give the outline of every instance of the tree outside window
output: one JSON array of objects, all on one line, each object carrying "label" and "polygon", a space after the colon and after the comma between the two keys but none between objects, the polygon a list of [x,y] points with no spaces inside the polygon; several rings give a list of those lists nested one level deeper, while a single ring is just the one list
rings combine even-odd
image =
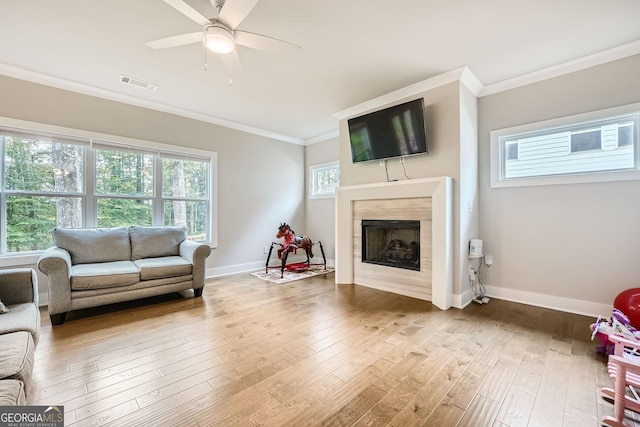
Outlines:
[{"label": "tree outside window", "polygon": [[310,187],[309,196],[311,198],[321,198],[334,197],[336,189],[339,187],[339,166],[338,162],[331,162],[322,164],[309,166],[309,183]]},{"label": "tree outside window", "polygon": [[55,142],[47,139],[7,135],[0,138],[4,146],[4,167],[3,192],[5,196],[5,226],[6,234],[4,245],[6,252],[18,252],[44,249],[52,245],[52,230],[57,226],[73,228],[82,226],[84,179],[84,146],[62,142]]},{"label": "tree outside window", "polygon": [[209,172],[209,163],[204,161],[168,157],[162,159],[162,169],[163,225],[178,225],[187,227],[187,235],[189,239],[200,241],[207,240],[207,229],[209,214],[208,204]]}]

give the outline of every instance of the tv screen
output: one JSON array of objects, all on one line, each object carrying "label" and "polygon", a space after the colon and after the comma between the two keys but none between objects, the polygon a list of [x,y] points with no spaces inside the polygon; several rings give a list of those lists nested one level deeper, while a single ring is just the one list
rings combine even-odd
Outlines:
[{"label": "tv screen", "polygon": [[349,133],[353,163],[362,162],[427,153],[426,133],[424,107],[424,100],[421,98],[348,120]]}]

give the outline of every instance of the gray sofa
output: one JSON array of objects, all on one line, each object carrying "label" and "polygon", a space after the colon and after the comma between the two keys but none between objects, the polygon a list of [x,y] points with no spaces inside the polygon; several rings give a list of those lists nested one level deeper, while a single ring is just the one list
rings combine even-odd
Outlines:
[{"label": "gray sofa", "polygon": [[40,314],[38,306],[38,292],[37,277],[34,270],[28,268],[0,270],[0,335],[0,406],[26,405],[31,385],[35,349],[39,339],[40,321]]},{"label": "gray sofa", "polygon": [[48,309],[52,325],[64,324],[66,313],[70,311],[184,290],[192,288],[196,297],[201,296],[204,285],[205,261],[212,251],[208,245],[186,239],[185,227],[155,227],[133,226],[127,227],[84,229],[66,229],[56,228],[53,232],[55,246],[45,250],[38,260],[38,269],[48,276],[49,298]]}]

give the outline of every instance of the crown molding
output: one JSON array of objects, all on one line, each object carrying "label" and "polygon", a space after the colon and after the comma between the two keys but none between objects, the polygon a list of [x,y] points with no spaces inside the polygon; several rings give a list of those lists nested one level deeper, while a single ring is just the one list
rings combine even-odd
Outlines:
[{"label": "crown molding", "polygon": [[27,81],[74,92],[113,101],[180,116],[220,126],[256,135],[299,145],[304,145],[304,140],[287,135],[281,134],[231,121],[155,102],[140,99],[87,85],[16,67],[0,62],[0,75]]},{"label": "crown molding", "polygon": [[[478,98],[513,89],[631,56],[640,54],[640,40],[639,40],[564,63],[484,86],[469,68],[465,66],[430,78],[335,113],[332,116],[339,120],[359,115],[404,98],[417,95],[432,89],[457,81],[464,85]],[[182,109],[133,97],[43,74],[0,63],[0,75],[11,77],[75,92],[189,118],[232,129],[272,139],[305,146],[338,137],[338,130],[307,139],[298,138]]]},{"label": "crown molding", "polygon": [[574,60],[546,68],[530,73],[502,81],[487,85],[480,91],[479,97],[490,95],[524,86],[545,80],[585,69],[638,54],[640,54],[640,40],[638,40],[600,52],[582,57]]},{"label": "crown molding", "polygon": [[482,85],[469,68],[465,66],[427,79],[381,96],[346,109],[333,114],[334,117],[340,120],[359,115],[369,111],[378,109],[388,104],[399,100],[405,98],[418,95],[432,89],[458,81],[464,84],[477,96]]},{"label": "crown molding", "polygon": [[339,132],[340,131],[337,130],[324,134],[305,140],[304,145],[307,146],[312,145],[316,143],[323,142],[332,139],[338,138],[339,136]]}]

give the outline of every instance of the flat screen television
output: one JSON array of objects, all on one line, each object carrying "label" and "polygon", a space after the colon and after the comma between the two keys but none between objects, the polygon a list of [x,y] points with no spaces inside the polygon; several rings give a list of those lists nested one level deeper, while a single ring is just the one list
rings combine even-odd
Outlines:
[{"label": "flat screen television", "polygon": [[353,163],[363,162],[428,153],[427,149],[424,99],[421,98],[404,103],[348,120],[348,124]]}]

